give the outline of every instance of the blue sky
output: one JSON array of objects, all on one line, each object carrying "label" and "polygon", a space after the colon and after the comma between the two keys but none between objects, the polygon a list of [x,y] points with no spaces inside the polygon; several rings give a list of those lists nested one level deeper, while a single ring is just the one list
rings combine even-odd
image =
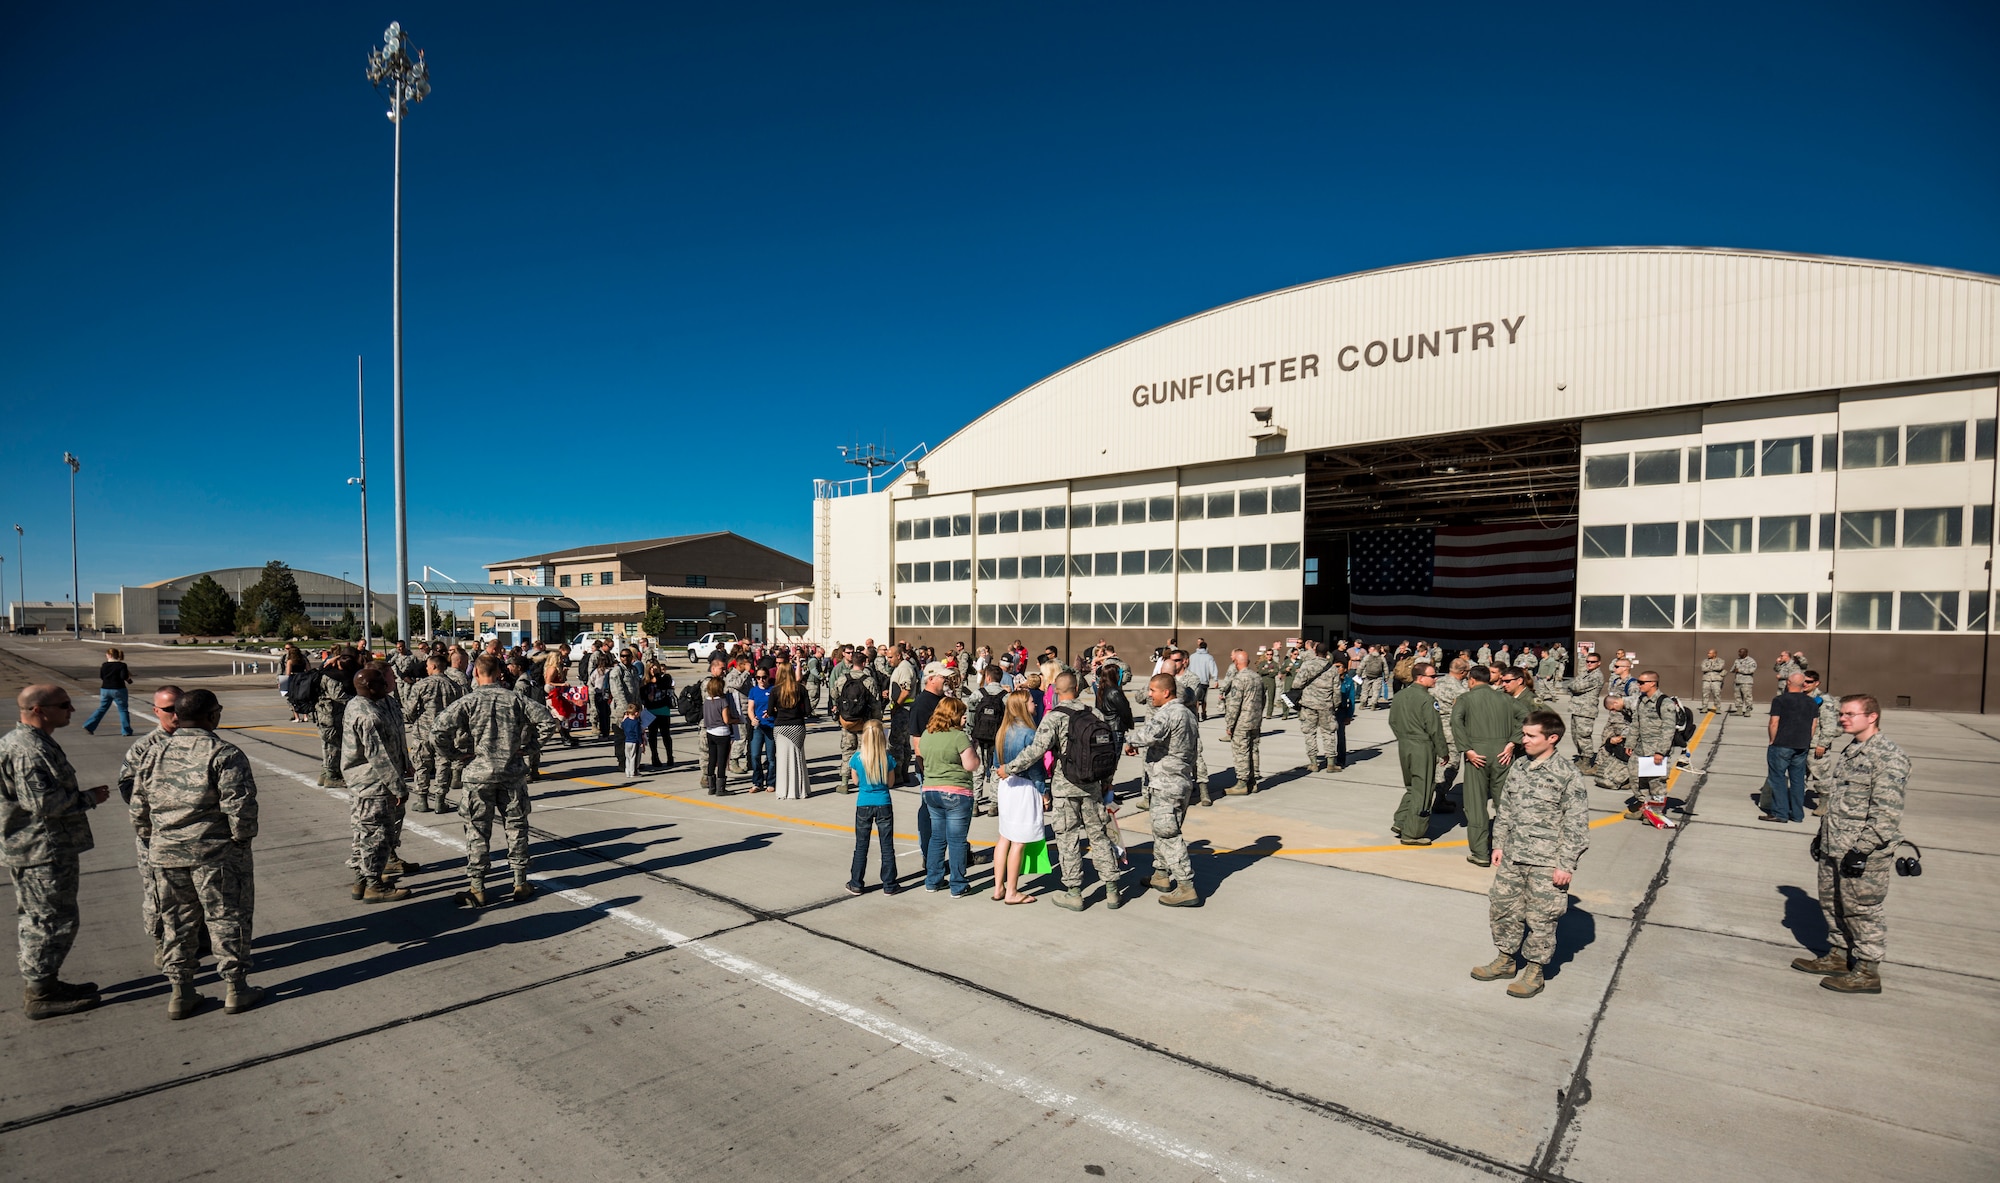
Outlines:
[{"label": "blue sky", "polygon": [[[1614,244],[1722,245],[1881,258],[2000,273],[2000,78],[1991,67],[2000,9],[1974,4],[1615,7],[1236,5],[557,6],[461,5],[45,5],[15,10],[0,49],[0,121],[9,167],[1,195],[0,527],[24,524],[29,599],[68,592],[66,449],[79,453],[83,592],[272,558],[332,573],[360,569],[354,475],[354,357],[366,354],[376,586],[391,589],[389,275],[391,127],[361,71],[393,18],[427,51],[436,89],[406,125],[405,258],[411,561],[476,579],[480,562],[588,542],[726,528],[808,557],[811,476],[844,476],[836,444],[937,442],[1016,390],[1101,348],[1193,312],[1282,286],[1399,262],[1512,249]],[[7,595],[18,586],[13,538],[6,538]]]}]

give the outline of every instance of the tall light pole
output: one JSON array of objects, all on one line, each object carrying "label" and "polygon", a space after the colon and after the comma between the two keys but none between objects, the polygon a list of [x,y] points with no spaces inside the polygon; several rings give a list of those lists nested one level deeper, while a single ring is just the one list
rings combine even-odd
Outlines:
[{"label": "tall light pole", "polygon": [[19,591],[16,600],[16,604],[25,605],[24,535],[22,526],[16,522],[13,527],[17,535],[17,575]]},{"label": "tall light pole", "polygon": [[383,47],[371,50],[366,73],[378,90],[388,84],[390,101],[388,116],[395,125],[392,256],[392,320],[393,450],[398,630],[408,630],[409,596],[404,428],[401,265],[401,127],[409,106],[422,100],[431,91],[427,67],[420,49],[413,60],[408,51],[407,38],[398,21],[385,30]]},{"label": "tall light pole", "polygon": [[78,576],[76,506],[76,477],[80,467],[80,460],[67,450],[64,454],[64,461],[71,471],[70,493],[72,526],[73,622],[73,637],[81,640],[80,617],[80,580]]},{"label": "tall light pole", "polygon": [[372,616],[372,579],[370,565],[370,543],[365,471],[365,398],[363,394],[363,359],[357,355],[357,419],[359,435],[359,476],[349,479],[348,484],[359,487],[363,542],[362,552],[364,577],[362,598],[363,614],[363,648],[372,646],[373,621]]}]

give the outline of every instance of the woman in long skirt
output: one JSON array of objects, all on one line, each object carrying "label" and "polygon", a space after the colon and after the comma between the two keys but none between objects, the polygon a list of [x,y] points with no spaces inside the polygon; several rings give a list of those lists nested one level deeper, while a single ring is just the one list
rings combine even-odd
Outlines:
[{"label": "woman in long skirt", "polygon": [[[1037,897],[1020,892],[1019,885],[1024,844],[1044,839],[1047,782],[1039,765],[1021,776],[1000,778],[996,791],[999,835],[994,858],[995,889],[992,898],[1011,904],[1034,903]],[[1020,688],[1007,694],[1005,717],[995,743],[1001,767],[1031,745],[1036,731],[1032,710],[1033,692]]]},{"label": "woman in long skirt", "polygon": [[774,759],[776,795],[778,799],[805,799],[810,793],[810,776],[804,752],[806,724],[811,708],[809,696],[797,680],[789,663],[780,663],[775,669],[776,681],[770,697],[770,706],[776,750]]}]

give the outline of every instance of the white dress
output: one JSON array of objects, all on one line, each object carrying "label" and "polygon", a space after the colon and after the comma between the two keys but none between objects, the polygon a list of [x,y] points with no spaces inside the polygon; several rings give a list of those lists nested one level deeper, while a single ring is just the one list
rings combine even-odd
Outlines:
[{"label": "white dress", "polygon": [[1025,777],[1004,777],[997,784],[998,828],[1000,837],[1017,842],[1041,841],[1044,837],[1044,817],[1040,787],[1035,781]]}]

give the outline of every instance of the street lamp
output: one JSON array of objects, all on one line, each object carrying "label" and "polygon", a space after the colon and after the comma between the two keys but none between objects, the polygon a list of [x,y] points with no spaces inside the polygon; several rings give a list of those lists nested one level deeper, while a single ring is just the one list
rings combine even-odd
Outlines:
[{"label": "street lamp", "polygon": [[23,527],[17,523],[13,527],[17,535],[17,578],[19,582],[19,593],[15,601],[17,605],[25,605],[25,580]]},{"label": "street lamp", "polygon": [[373,623],[372,618],[372,578],[370,570],[370,547],[365,472],[365,399],[363,395],[363,359],[357,356],[357,419],[359,435],[359,476],[347,480],[348,485],[359,487],[363,538],[362,554],[364,575],[362,600],[363,612],[363,649],[372,646]]},{"label": "street lamp", "polygon": [[392,318],[393,452],[396,550],[397,614],[399,629],[407,627],[409,600],[408,589],[407,520],[404,433],[401,264],[401,182],[400,171],[402,122],[410,105],[421,101],[432,89],[421,49],[413,61],[409,54],[406,35],[397,21],[385,30],[383,47],[371,50],[365,76],[379,90],[388,83],[390,103],[388,116],[395,125],[392,256]]},{"label": "street lamp", "polygon": [[80,617],[80,580],[78,576],[75,484],[81,461],[67,450],[64,454],[64,461],[71,471],[70,493],[72,525],[73,623],[73,637],[81,640]]}]

